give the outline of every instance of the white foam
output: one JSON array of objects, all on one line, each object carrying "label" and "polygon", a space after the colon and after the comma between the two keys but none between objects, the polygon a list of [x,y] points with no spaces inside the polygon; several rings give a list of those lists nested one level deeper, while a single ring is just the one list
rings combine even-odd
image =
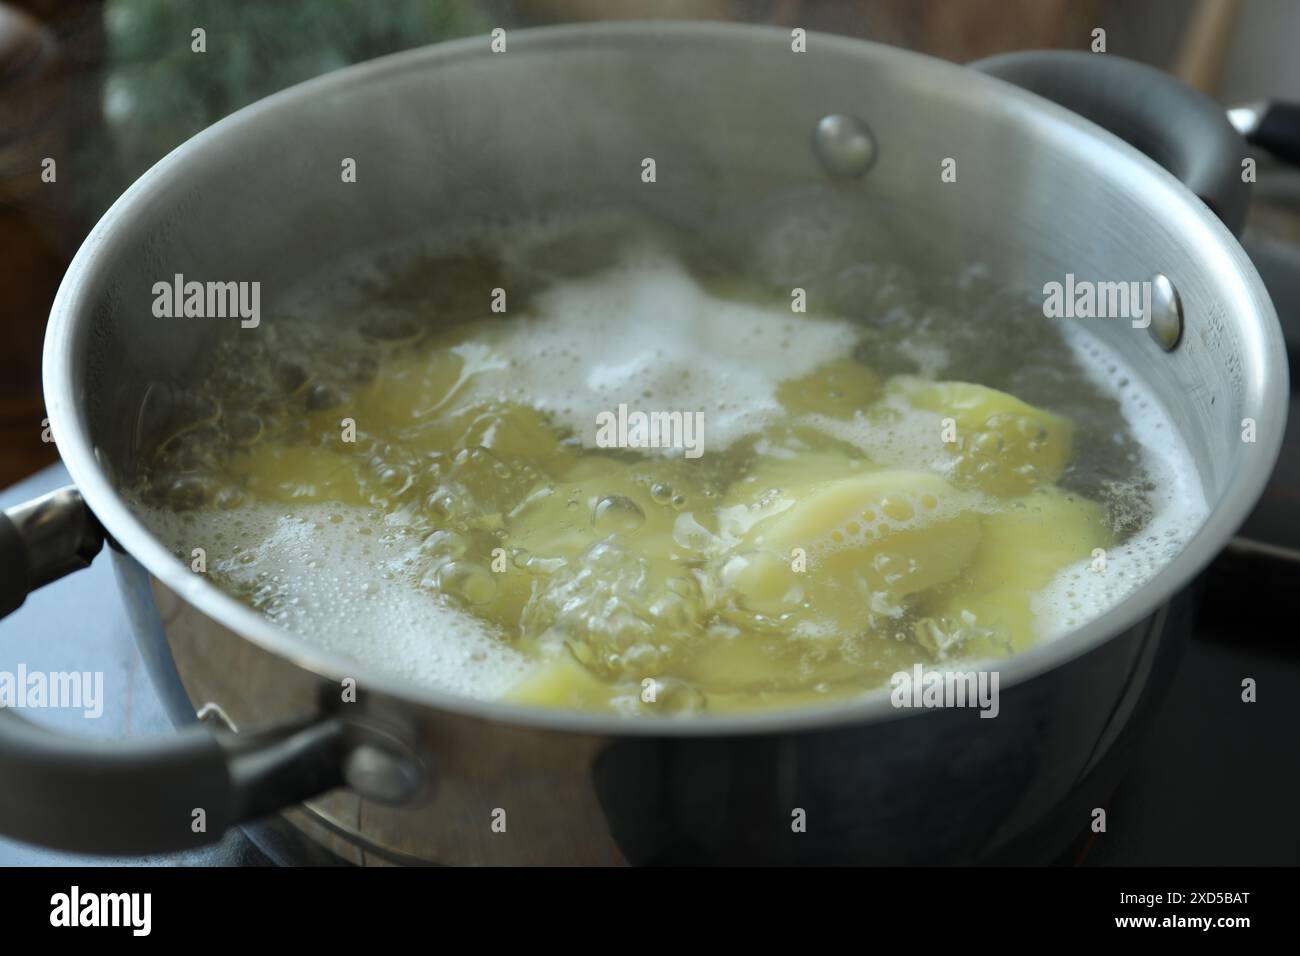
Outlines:
[{"label": "white foam", "polygon": [[418,543],[402,536],[371,512],[338,504],[294,506],[292,516],[271,505],[245,505],[237,512],[198,511],[175,514],[150,508],[143,515],[162,538],[186,556],[200,546],[207,553],[208,569],[227,589],[259,588],[270,601],[262,610],[274,622],[316,644],[393,676],[471,697],[496,698],[528,672],[529,660],[497,636],[489,625],[416,586]]},{"label": "white foam", "polygon": [[1076,324],[1063,327],[1064,336],[1091,380],[1117,400],[1133,438],[1141,445],[1144,466],[1153,488],[1144,494],[1153,511],[1149,522],[1127,541],[1106,551],[1104,572],[1093,569],[1091,559],[1082,560],[1064,569],[1031,600],[1039,639],[1056,639],[1116,605],[1147,581],[1183,549],[1204,522],[1209,510],[1194,460],[1170,420],[1168,413],[1117,353]]},{"label": "white foam", "polygon": [[850,353],[860,334],[850,321],[797,314],[779,305],[759,305],[720,298],[707,292],[672,254],[649,240],[627,248],[616,266],[592,276],[558,283],[536,298],[533,316],[513,318],[502,325],[493,347],[509,368],[478,373],[470,387],[476,393],[524,403],[546,412],[577,435],[585,446],[594,447],[598,413],[616,411],[621,402],[633,410],[704,413],[705,451],[720,451],[739,438],[759,430],[767,417],[780,410],[775,391],[780,380],[802,376],[821,364]]}]

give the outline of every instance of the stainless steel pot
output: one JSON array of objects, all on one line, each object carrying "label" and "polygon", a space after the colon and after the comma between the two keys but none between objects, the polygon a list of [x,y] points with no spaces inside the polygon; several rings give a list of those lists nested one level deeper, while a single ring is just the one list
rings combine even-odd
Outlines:
[{"label": "stainless steel pot", "polygon": [[[0,831],[43,844],[100,852],[151,852],[213,840],[226,828],[305,799],[294,819],[366,858],[470,863],[600,863],[685,861],[956,862],[1050,857],[1108,793],[1142,714],[1154,706],[1187,628],[1190,582],[1220,551],[1259,496],[1279,451],[1288,387],[1282,338],[1263,286],[1234,237],[1247,201],[1238,166],[1247,149],[1210,102],[1155,71],[1104,55],[1040,54],[989,62],[984,68],[1067,103],[1074,112],[985,73],[872,44],[813,34],[800,54],[785,31],[740,26],[654,23],[570,27],[512,33],[502,54],[481,37],[389,57],[297,86],[237,113],[172,152],[129,190],[94,229],[68,272],[53,308],[44,357],[46,401],[56,440],[77,488],[11,512],[0,528],[11,610],[29,589],[91,559],[103,528],[151,674],[183,729],[171,739],[109,745],[68,740],[0,711]],[[1164,316],[1182,331],[1174,348],[1125,322],[1094,325],[1162,400],[1193,453],[1212,513],[1189,547],[1125,601],[1069,635],[1005,662],[1000,717],[982,721],[970,710],[898,712],[883,693],[846,705],[789,713],[676,722],[637,722],[464,699],[389,679],[284,632],[189,570],[152,537],[120,494],[140,457],[143,425],[223,335],[257,334],[231,322],[153,318],[151,283],[175,275],[259,280],[267,297],[345,255],[440,225],[621,204],[712,235],[727,229],[740,242],[775,201],[793,196],[824,207],[828,242],[842,224],[874,224],[880,241],[935,270],[982,261],[1007,285],[1033,292],[1068,272],[1128,280],[1167,276],[1178,296]],[[641,182],[642,158],[656,158],[658,183]],[[958,182],[940,183],[943,159],[957,159]],[[357,160],[357,183],[341,183],[342,158]],[[1242,442],[1245,418],[1257,422],[1257,441]],[[1151,153],[1190,186],[1102,126]],[[359,686],[355,703],[340,692],[348,677]],[[869,256],[870,241],[844,255]]]}]

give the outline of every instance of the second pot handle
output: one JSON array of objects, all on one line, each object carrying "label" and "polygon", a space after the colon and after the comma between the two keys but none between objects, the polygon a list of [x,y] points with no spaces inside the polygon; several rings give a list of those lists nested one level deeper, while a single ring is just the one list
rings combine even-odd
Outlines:
[{"label": "second pot handle", "polygon": [[1096,123],[1121,138],[1172,173],[1209,206],[1233,233],[1239,235],[1244,225],[1249,199],[1249,185],[1241,179],[1244,143],[1217,102],[1158,69],[1118,56],[1077,51],[1037,50],[1002,54],[973,62],[971,67],[1047,98]]},{"label": "second pot handle", "polygon": [[[12,709],[0,706],[0,835],[63,850],[103,854],[145,854],[186,849],[218,840],[230,826],[263,816],[341,785],[351,735],[341,718],[326,717],[257,734],[214,733],[204,726],[189,727],[174,735],[151,740],[92,740],[73,737],[30,723]],[[0,617],[22,604],[27,592],[90,563],[102,545],[105,535],[75,488],[65,488],[0,514]]]},{"label": "second pot handle", "polygon": [[1300,103],[1276,101],[1266,101],[1242,105],[1228,110],[1229,120],[1246,141],[1261,147],[1279,159],[1294,166],[1300,166]]}]

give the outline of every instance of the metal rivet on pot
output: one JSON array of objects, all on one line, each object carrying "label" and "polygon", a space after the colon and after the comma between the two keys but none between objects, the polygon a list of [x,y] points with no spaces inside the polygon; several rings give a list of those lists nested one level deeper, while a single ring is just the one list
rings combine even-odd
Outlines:
[{"label": "metal rivet on pot", "polygon": [[384,804],[399,805],[412,799],[420,790],[422,775],[419,768],[411,757],[371,743],[364,743],[355,747],[348,753],[343,769],[345,781],[349,787],[364,797]]},{"label": "metal rivet on pot", "polygon": [[1164,274],[1156,273],[1151,280],[1151,318],[1147,333],[1166,351],[1172,351],[1179,343],[1183,329],[1183,314],[1180,296],[1172,283]]},{"label": "metal rivet on pot", "polygon": [[860,176],[870,168],[876,159],[876,145],[870,130],[861,120],[846,114],[833,114],[823,117],[817,124],[813,137],[813,148],[824,168],[834,176],[845,177]]}]

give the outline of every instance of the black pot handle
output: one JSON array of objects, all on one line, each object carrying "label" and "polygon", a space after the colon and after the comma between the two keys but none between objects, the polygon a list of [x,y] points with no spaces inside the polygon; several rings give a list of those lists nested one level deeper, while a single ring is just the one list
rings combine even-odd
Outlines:
[{"label": "black pot handle", "polygon": [[1239,106],[1228,111],[1229,120],[1242,136],[1250,143],[1261,147],[1279,159],[1290,164],[1300,166],[1300,104],[1274,101],[1267,101]]},{"label": "black pot handle", "polygon": [[1242,178],[1242,161],[1246,156],[1245,143],[1228,120],[1221,105],[1161,70],[1113,55],[1074,51],[1038,50],[1003,54],[973,62],[970,66],[1042,96],[1094,122],[1128,142],[1169,171],[1205,202],[1234,234],[1241,234],[1249,202],[1249,186]]},{"label": "black pot handle", "polygon": [[[0,708],[0,834],[58,849],[97,854],[137,854],[176,851],[214,842],[232,825],[261,817],[340,785],[346,752],[346,729],[341,719],[329,717],[257,734],[216,733],[201,725],[155,740],[86,741],[33,725],[11,709]],[[104,533],[75,488],[65,488],[0,514],[0,617],[21,605],[29,591],[90,563],[104,542]]]}]

